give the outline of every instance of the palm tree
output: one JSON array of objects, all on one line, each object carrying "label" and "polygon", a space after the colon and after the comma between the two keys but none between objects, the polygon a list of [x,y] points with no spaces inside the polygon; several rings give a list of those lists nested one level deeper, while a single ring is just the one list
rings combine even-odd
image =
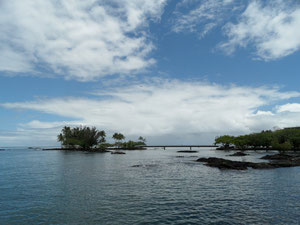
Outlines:
[{"label": "palm tree", "polygon": [[146,140],[146,138],[144,138],[141,136],[138,138],[139,142],[140,142],[144,144],[145,144]]},{"label": "palm tree", "polygon": [[119,133],[114,133],[112,137],[115,141],[115,144],[119,147],[120,147],[121,141],[122,140],[126,139],[125,138],[125,136],[123,134]]},{"label": "palm tree", "polygon": [[62,131],[58,136],[58,141],[61,142],[62,146],[76,148],[81,148],[86,150],[90,150],[92,147],[97,145],[97,144],[105,142],[105,137],[106,135],[104,131],[99,131],[94,127],[81,127],[83,126],[72,128],[65,126],[62,130]]},{"label": "palm tree", "polygon": [[99,143],[105,143],[106,141],[105,136],[106,138],[106,134],[105,131],[101,130],[103,131],[99,131],[99,134],[100,138]]}]

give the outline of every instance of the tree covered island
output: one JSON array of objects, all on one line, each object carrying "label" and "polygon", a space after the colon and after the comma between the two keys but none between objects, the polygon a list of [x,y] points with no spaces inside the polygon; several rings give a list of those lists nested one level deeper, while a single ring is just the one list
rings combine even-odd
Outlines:
[{"label": "tree covered island", "polygon": [[137,141],[130,140],[126,142],[125,137],[122,133],[114,133],[112,137],[115,141],[115,143],[108,143],[106,140],[106,132],[103,130],[99,130],[95,127],[91,127],[83,126],[73,128],[65,126],[57,137],[57,140],[61,143],[62,149],[69,150],[73,150],[96,151],[105,151],[108,149],[123,149],[130,150],[143,149],[143,146],[145,146],[146,139],[140,136]]},{"label": "tree covered island", "polygon": [[254,133],[246,135],[234,136],[226,135],[220,136],[215,138],[215,144],[221,144],[220,150],[232,149],[243,150],[261,150],[259,149],[268,150],[275,150],[282,151],[295,150],[300,150],[300,127],[293,127],[291,128],[286,128],[273,131],[270,130],[262,131],[259,133]]},{"label": "tree covered island", "polygon": [[298,151],[300,150],[300,127],[293,127],[273,131],[269,130],[263,131],[246,135],[234,136],[226,135],[220,136],[215,138],[215,144],[221,144],[221,146],[216,149],[222,150],[243,150],[237,153],[226,156],[248,156],[242,151],[245,150],[275,150],[279,151],[279,154],[274,154],[266,155],[260,158],[267,161],[257,162],[241,161],[231,160],[224,158],[211,157],[207,158],[200,158],[196,160],[199,162],[203,162],[206,166],[215,167],[220,169],[247,170],[248,168],[257,169],[271,169],[287,167],[293,167],[300,166],[300,156]]}]

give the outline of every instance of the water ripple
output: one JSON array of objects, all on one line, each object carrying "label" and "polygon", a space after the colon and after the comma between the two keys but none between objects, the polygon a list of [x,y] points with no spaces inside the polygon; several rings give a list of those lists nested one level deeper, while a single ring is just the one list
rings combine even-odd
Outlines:
[{"label": "water ripple", "polygon": [[[200,163],[196,163],[194,158],[179,154],[175,151],[133,151],[119,157],[115,157],[110,154],[84,154],[79,152],[39,151],[15,150],[1,152],[0,165],[1,176],[0,183],[0,224],[300,224],[300,181],[299,176],[300,168],[285,168],[270,170],[224,171],[207,167]],[[226,154],[208,150],[199,152],[198,156],[217,156]],[[246,160],[258,160],[262,153],[253,153]]]}]

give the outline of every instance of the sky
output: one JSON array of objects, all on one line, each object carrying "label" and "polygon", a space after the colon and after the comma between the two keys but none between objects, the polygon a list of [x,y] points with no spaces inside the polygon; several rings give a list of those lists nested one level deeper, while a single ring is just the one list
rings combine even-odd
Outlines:
[{"label": "sky", "polygon": [[0,146],[57,146],[57,135],[64,126],[93,126],[106,131],[109,142],[113,132],[121,132],[126,136],[126,140],[135,140],[140,136],[146,137],[148,144],[212,144],[216,136],[226,134],[237,135],[300,125],[300,90],[299,86],[300,56],[300,2],[289,0],[239,0],[87,0],[83,1],[79,0],[2,0],[0,7]]}]

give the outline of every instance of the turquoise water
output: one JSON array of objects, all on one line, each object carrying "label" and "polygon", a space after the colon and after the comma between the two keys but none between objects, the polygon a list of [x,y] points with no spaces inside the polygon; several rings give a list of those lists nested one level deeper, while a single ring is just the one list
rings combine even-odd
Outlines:
[{"label": "turquoise water", "polygon": [[[223,156],[230,153],[218,152],[206,149],[194,154],[188,153],[178,153],[174,150],[167,150],[127,151],[125,155],[113,155],[109,153],[94,153],[51,151],[42,151],[22,149],[0,151],[0,224],[129,224],[300,224],[300,167],[268,170],[226,171],[208,167],[194,161],[201,156]],[[251,153],[252,155],[244,157],[236,157],[237,160],[258,160],[264,153]],[[179,159],[175,156],[186,156]],[[131,167],[138,164],[141,167]]]}]

